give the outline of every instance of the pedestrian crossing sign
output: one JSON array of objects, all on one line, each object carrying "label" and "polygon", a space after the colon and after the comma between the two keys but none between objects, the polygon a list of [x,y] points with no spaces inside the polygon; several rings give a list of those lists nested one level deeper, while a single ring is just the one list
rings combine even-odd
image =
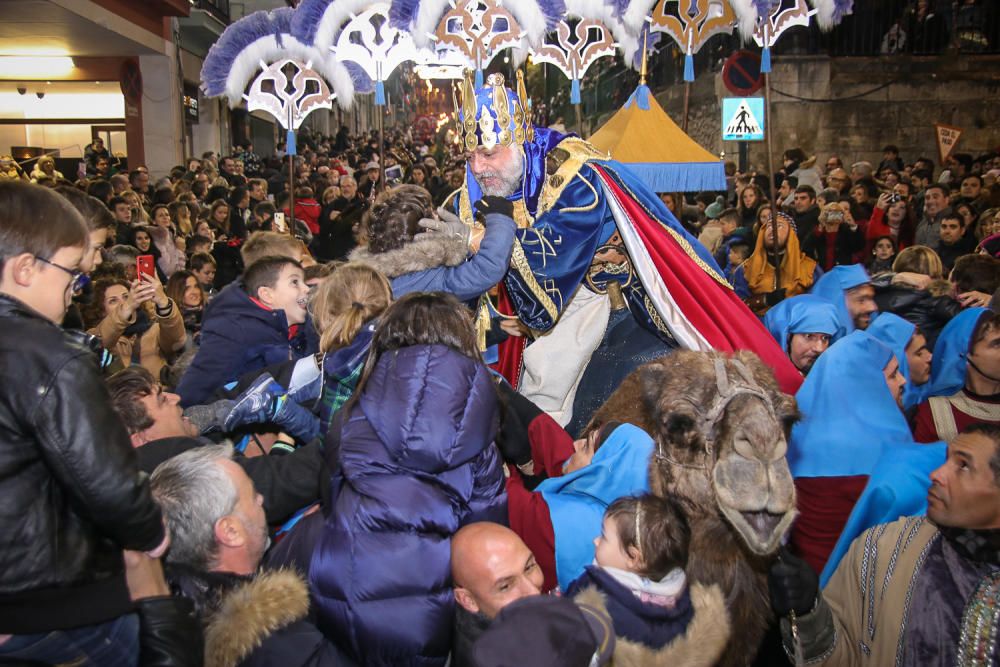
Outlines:
[{"label": "pedestrian crossing sign", "polygon": [[724,98],[722,106],[722,141],[763,141],[765,137],[764,132],[765,123],[764,106],[764,100],[760,97],[750,98]]}]

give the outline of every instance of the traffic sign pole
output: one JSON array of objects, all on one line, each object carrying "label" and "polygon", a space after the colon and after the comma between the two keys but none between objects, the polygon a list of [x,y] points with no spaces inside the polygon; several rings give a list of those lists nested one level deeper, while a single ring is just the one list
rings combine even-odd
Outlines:
[{"label": "traffic sign pole", "polygon": [[775,199],[773,155],[772,141],[773,129],[773,120],[771,116],[771,95],[770,74],[765,72],[764,77],[765,101],[765,112],[766,118],[765,125],[768,168],[768,181],[769,197],[772,204],[772,244],[774,255],[774,268],[775,284],[774,289],[778,289],[781,284],[780,269],[781,257],[778,246],[777,221],[778,203]]}]

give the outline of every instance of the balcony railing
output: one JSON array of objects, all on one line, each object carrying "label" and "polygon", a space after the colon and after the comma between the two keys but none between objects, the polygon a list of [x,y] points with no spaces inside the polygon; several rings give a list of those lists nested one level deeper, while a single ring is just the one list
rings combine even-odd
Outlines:
[{"label": "balcony railing", "polygon": [[192,0],[192,7],[203,10],[211,14],[227,25],[230,21],[230,0]]}]

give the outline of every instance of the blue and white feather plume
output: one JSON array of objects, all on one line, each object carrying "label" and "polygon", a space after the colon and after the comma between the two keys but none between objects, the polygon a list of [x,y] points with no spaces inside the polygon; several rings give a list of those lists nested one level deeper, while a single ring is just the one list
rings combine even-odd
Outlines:
[{"label": "blue and white feather plume", "polygon": [[294,10],[287,7],[275,10],[255,12],[231,24],[208,52],[201,71],[202,88],[209,97],[227,97],[231,106],[236,106],[243,98],[244,91],[263,63],[270,63],[285,57],[308,63],[327,80],[339,104],[345,109],[350,107],[355,88],[351,73],[327,51],[320,50],[314,44],[298,39],[290,33]]}]

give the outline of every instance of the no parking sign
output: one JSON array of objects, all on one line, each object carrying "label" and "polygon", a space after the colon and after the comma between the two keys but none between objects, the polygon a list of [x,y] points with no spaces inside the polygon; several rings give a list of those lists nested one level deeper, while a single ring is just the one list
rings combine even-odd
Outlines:
[{"label": "no parking sign", "polygon": [[752,95],[758,91],[763,84],[763,78],[761,72],[761,56],[753,51],[741,50],[732,54],[724,63],[722,73],[722,80],[727,89],[736,96],[746,97]]}]

